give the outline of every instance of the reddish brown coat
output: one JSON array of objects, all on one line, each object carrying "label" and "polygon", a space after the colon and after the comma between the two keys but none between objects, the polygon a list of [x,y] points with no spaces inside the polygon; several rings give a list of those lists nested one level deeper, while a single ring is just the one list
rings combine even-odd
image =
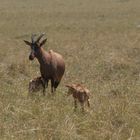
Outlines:
[{"label": "reddish brown coat", "polygon": [[30,37],[32,38],[32,42],[24,41],[25,43],[31,47],[31,52],[29,56],[29,59],[32,60],[36,57],[38,61],[40,64],[40,69],[41,75],[44,80],[43,87],[44,87],[44,91],[43,92],[45,96],[45,90],[46,84],[48,87],[48,81],[51,80],[51,88],[52,94],[55,91],[59,84],[61,80],[65,70],[65,65],[64,60],[61,55],[51,50],[49,52],[45,51],[42,47],[46,42],[47,38],[40,42],[39,43],[40,39],[45,35],[43,34],[39,36],[35,42],[34,40],[34,36]]},{"label": "reddish brown coat", "polygon": [[66,85],[67,88],[68,86],[68,95],[73,95],[75,108],[76,110],[77,106],[77,101],[79,101],[81,105],[83,112],[84,110],[84,106],[85,102],[87,102],[87,106],[90,107],[89,99],[89,95],[90,93],[88,89],[82,85],[80,84],[72,84],[70,85]]}]

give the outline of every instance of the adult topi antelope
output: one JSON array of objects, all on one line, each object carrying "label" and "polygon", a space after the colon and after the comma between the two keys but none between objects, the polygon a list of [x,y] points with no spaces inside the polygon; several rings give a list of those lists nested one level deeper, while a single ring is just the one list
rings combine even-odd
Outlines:
[{"label": "adult topi antelope", "polygon": [[31,52],[29,56],[29,60],[34,60],[35,56],[40,64],[40,69],[41,75],[44,81],[43,84],[43,93],[45,96],[45,89],[47,85],[48,87],[48,81],[51,80],[51,92],[53,93],[55,91],[59,84],[61,80],[65,70],[65,64],[63,59],[61,55],[57,53],[52,50],[48,51],[48,52],[44,50],[42,46],[46,43],[47,38],[40,41],[44,34],[41,34],[35,41],[35,35],[32,35],[31,38],[31,42],[24,40],[25,44],[31,47]]}]

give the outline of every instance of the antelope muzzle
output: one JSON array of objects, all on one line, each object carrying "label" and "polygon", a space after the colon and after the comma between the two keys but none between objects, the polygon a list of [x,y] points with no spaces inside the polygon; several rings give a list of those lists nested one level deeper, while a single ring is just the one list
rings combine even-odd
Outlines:
[{"label": "antelope muzzle", "polygon": [[34,60],[35,56],[32,52],[29,56],[29,60]]}]

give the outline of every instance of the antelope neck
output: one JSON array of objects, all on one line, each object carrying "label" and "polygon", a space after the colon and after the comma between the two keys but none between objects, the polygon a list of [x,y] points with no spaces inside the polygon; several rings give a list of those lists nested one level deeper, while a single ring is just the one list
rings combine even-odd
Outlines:
[{"label": "antelope neck", "polygon": [[39,48],[41,49],[37,52],[36,57],[38,60],[40,64],[41,65],[45,63],[44,52],[43,48]]}]

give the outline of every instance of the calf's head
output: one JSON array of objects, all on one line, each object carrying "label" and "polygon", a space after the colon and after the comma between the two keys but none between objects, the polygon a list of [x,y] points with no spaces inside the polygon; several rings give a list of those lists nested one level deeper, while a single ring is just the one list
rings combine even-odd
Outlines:
[{"label": "calf's head", "polygon": [[43,81],[42,77],[39,77],[35,78],[31,80],[30,79],[29,86],[29,93],[37,92],[38,91],[42,89],[43,89]]},{"label": "calf's head", "polygon": [[41,34],[36,40],[35,42],[35,38],[34,40],[35,36],[36,35],[32,35],[31,38],[31,42],[25,40],[23,41],[27,44],[26,45],[30,46],[31,50],[29,57],[29,60],[33,60],[37,55],[39,52],[41,47],[45,44],[47,39],[45,39],[40,42],[40,40],[44,35],[45,34]]},{"label": "calf's head", "polygon": [[71,85],[65,85],[68,89],[68,93],[67,94],[68,96],[74,93],[75,91],[75,85],[73,84]]}]

